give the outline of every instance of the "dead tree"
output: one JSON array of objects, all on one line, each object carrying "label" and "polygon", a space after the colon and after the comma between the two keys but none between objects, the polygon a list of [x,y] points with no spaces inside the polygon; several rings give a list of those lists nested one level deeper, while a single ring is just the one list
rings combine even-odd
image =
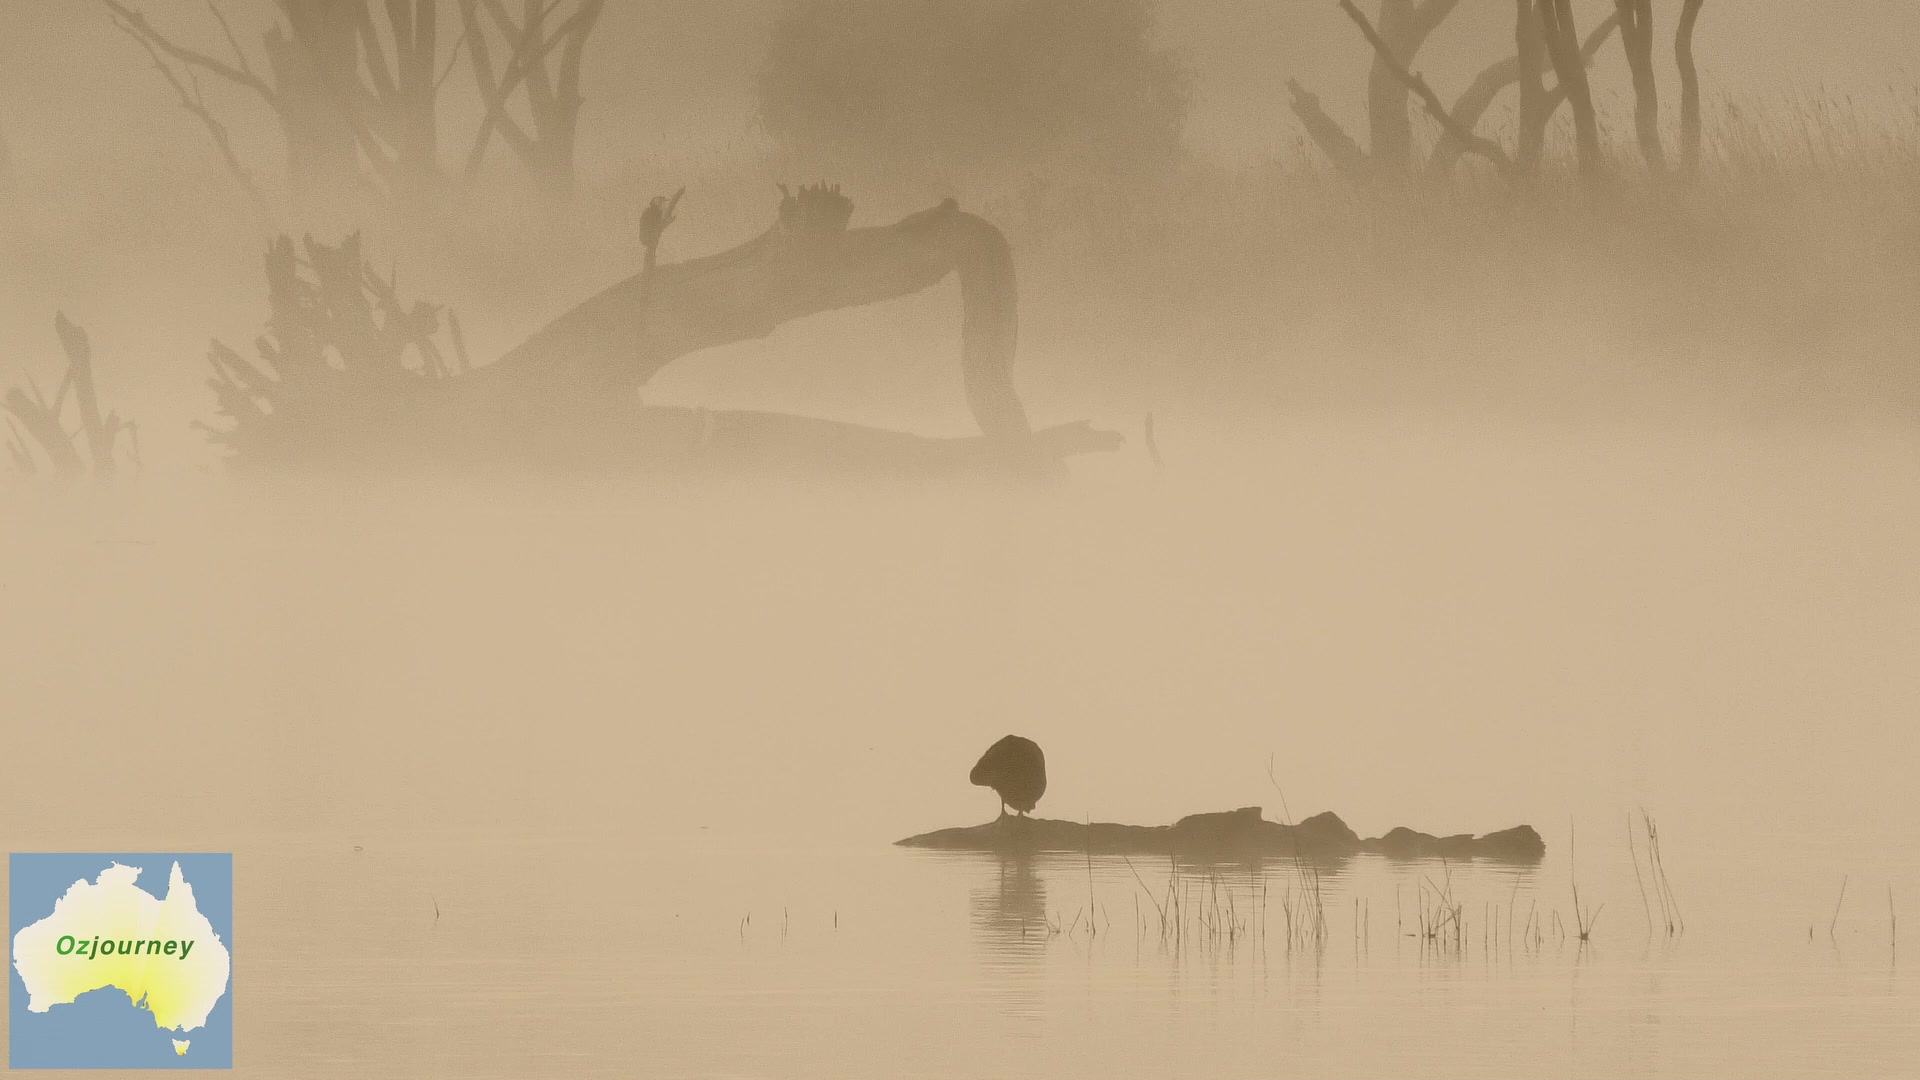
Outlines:
[{"label": "dead tree", "polygon": [[[1315,143],[1342,174],[1356,179],[1404,172],[1412,143],[1406,115],[1408,97],[1419,98],[1442,132],[1427,162],[1429,175],[1449,175],[1463,152],[1478,154],[1512,177],[1536,170],[1550,120],[1563,103],[1574,102],[1576,126],[1582,133],[1583,161],[1597,160],[1598,135],[1584,70],[1620,23],[1619,15],[1609,16],[1566,56],[1547,33],[1573,24],[1557,15],[1571,0],[1516,0],[1515,55],[1485,69],[1449,109],[1440,103],[1423,77],[1411,70],[1410,59],[1457,5],[1440,0],[1383,0],[1378,25],[1367,19],[1352,0],[1340,0],[1340,7],[1361,29],[1374,53],[1369,86],[1369,114],[1373,145],[1365,151],[1323,110],[1317,97],[1290,78],[1291,107]],[[1476,135],[1476,128],[1501,90],[1519,83],[1521,102],[1517,155],[1509,155],[1498,143]],[[1546,88],[1542,75],[1550,59],[1558,76],[1554,88]],[[1576,73],[1572,78],[1560,70],[1562,62],[1569,62]],[[1592,154],[1583,153],[1590,133]]]},{"label": "dead tree", "polygon": [[1368,155],[1337,122],[1326,113],[1318,98],[1295,79],[1289,78],[1287,85],[1291,96],[1291,108],[1312,140],[1340,173],[1352,180],[1364,180],[1372,175],[1371,163]]},{"label": "dead tree", "polygon": [[1320,108],[1319,99],[1291,79],[1292,108],[1316,144],[1343,173],[1357,175],[1362,172],[1381,177],[1405,176],[1413,165],[1413,134],[1409,111],[1411,88],[1400,73],[1407,71],[1428,38],[1450,16],[1460,0],[1381,0],[1376,29],[1386,48],[1377,50],[1368,74],[1369,147],[1365,152]]},{"label": "dead tree", "polygon": [[[206,73],[252,93],[274,111],[287,145],[289,183],[298,206],[319,211],[324,219],[358,215],[369,197],[415,211],[441,190],[439,95],[462,46],[471,58],[484,116],[466,158],[464,176],[474,179],[497,132],[528,169],[540,191],[556,204],[569,200],[574,187],[582,62],[586,45],[605,7],[605,0],[581,0],[563,19],[556,16],[561,0],[529,0],[517,21],[502,0],[461,0],[462,35],[441,67],[441,0],[384,0],[377,18],[371,0],[277,0],[284,22],[264,36],[265,73],[253,66],[217,5],[212,10],[231,60],[180,45],[123,0],[104,0],[119,27],[144,45],[183,103],[206,126],[229,169],[252,191],[250,174],[235,157],[223,127],[201,96],[197,73]],[[489,32],[505,36],[505,63],[496,67]],[[514,116],[511,106],[524,96],[531,129]]]},{"label": "dead tree", "polygon": [[1681,145],[1683,174],[1690,178],[1698,174],[1702,136],[1699,78],[1693,50],[1693,38],[1704,0],[1685,0],[1676,32],[1675,52],[1681,83]]},{"label": "dead tree", "polygon": [[213,375],[209,382],[220,410],[234,424],[211,434],[243,456],[272,459],[286,456],[283,449],[309,444],[316,451],[330,439],[370,435],[364,425],[416,394],[416,386],[450,379],[454,374],[435,340],[440,328],[440,311],[430,305],[401,303],[392,278],[382,278],[363,260],[357,234],[335,248],[307,239],[300,250],[285,236],[272,245],[264,259],[270,308],[269,333],[257,341],[258,366],[216,340],[208,356]]},{"label": "dead tree", "polygon": [[[1537,167],[1544,153],[1545,131],[1552,113],[1548,108],[1543,73],[1546,65],[1545,42],[1533,0],[1516,0],[1517,15],[1515,31],[1516,53],[1512,60],[1515,78],[1519,85],[1519,114],[1518,157],[1522,169],[1532,173]],[[1500,87],[1488,87],[1485,101],[1489,103]],[[1489,77],[1484,72],[1468,93],[1481,86]]]},{"label": "dead tree", "polygon": [[1351,0],[1341,0],[1341,7],[1356,24],[1376,54],[1376,62],[1386,64],[1395,78],[1422,101],[1431,117],[1439,124],[1447,137],[1466,149],[1486,158],[1505,176],[1512,177],[1516,171],[1515,164],[1499,144],[1480,136],[1462,124],[1448,111],[1422,75],[1411,72],[1393,59],[1390,42],[1385,39]]},{"label": "dead tree", "polygon": [[[1516,0],[1520,15],[1516,30],[1517,54],[1486,68],[1456,100],[1450,112],[1462,127],[1475,129],[1498,96],[1507,86],[1518,84],[1520,91],[1520,111],[1516,164],[1522,173],[1536,170],[1543,151],[1545,132],[1552,118],[1568,98],[1565,86],[1545,87],[1543,78],[1544,46],[1532,0]],[[1450,175],[1464,148],[1452,137],[1443,137],[1435,146],[1429,160],[1429,172],[1439,176]],[[1582,61],[1590,67],[1601,48],[1618,26],[1618,16],[1610,16],[1589,33],[1582,49]]]},{"label": "dead tree", "polygon": [[[309,242],[304,263],[283,240],[269,256],[274,336],[261,342],[259,365],[215,344],[215,389],[230,426],[217,435],[245,461],[297,465],[513,463],[520,466],[636,468],[699,450],[733,456],[864,459],[896,452],[890,463],[938,461],[1044,473],[1058,470],[1064,456],[1114,448],[1118,437],[1080,424],[1034,432],[1013,386],[1012,367],[1017,338],[1017,290],[1010,250],[998,229],[949,202],[889,226],[849,229],[852,203],[824,185],[785,195],[774,227],[730,252],[644,270],[578,305],[490,366],[451,372],[431,342],[439,324],[435,309],[401,305],[385,281],[364,268],[356,243],[332,250]],[[766,336],[781,324],[807,315],[910,295],[953,275],[959,278],[963,309],[961,371],[966,400],[985,437],[974,440],[932,440],[798,417],[728,413],[718,445],[713,414],[645,408],[636,393],[660,368],[689,353]]]},{"label": "dead tree", "polygon": [[265,73],[255,68],[218,6],[211,9],[232,59],[180,45],[122,0],[103,0],[120,28],[143,45],[188,109],[209,129],[230,170],[251,186],[247,172],[234,156],[223,129],[201,98],[197,75],[204,72],[250,92],[273,110],[285,142],[289,185],[297,204],[327,217],[354,211],[366,194],[416,203],[434,191],[439,174],[437,111],[438,0],[385,0],[385,37],[367,0],[278,0],[283,22],[264,35]]},{"label": "dead tree", "polygon": [[384,5],[393,49],[392,61],[363,0],[356,20],[367,84],[335,74],[331,79],[335,95],[345,102],[363,155],[370,161],[388,189],[415,200],[431,194],[440,176],[437,115],[439,31],[438,0],[387,0]]},{"label": "dead tree", "polygon": [[[115,474],[117,450],[124,438],[131,460],[138,463],[138,435],[136,425],[110,411],[102,415],[95,382],[91,345],[86,332],[58,313],[55,326],[68,360],[63,380],[50,401],[30,379],[25,387],[11,387],[0,402],[9,416],[8,451],[17,469],[30,474],[39,472],[43,464],[57,474],[72,477],[90,472],[104,479]],[[69,422],[78,428],[77,435],[68,431]]]},{"label": "dead tree", "polygon": [[12,198],[15,192],[16,182],[11,151],[4,128],[0,128],[0,205],[3,205]]},{"label": "dead tree", "polygon": [[1567,100],[1574,115],[1578,160],[1582,174],[1591,177],[1597,176],[1604,170],[1597,118],[1571,8],[1571,0],[1537,0],[1536,9],[1546,44],[1546,51],[1560,84],[1567,89]]},{"label": "dead tree", "polygon": [[1425,42],[1459,4],[1457,0],[1382,0],[1377,29],[1387,48],[1376,53],[1369,75],[1368,106],[1371,157],[1375,167],[1384,172],[1403,174],[1413,166],[1413,139],[1409,108],[1409,88],[1397,73],[1410,67]]},{"label": "dead tree", "polygon": [[1635,122],[1637,139],[1647,166],[1656,173],[1665,173],[1666,157],[1659,129],[1658,89],[1653,66],[1653,34],[1651,0],[1615,0],[1622,41],[1630,69],[1635,97]]},{"label": "dead tree", "polygon": [[[460,0],[466,46],[486,112],[478,135],[466,162],[467,179],[476,177],[495,131],[522,162],[543,195],[556,204],[570,200],[574,191],[578,119],[584,100],[580,92],[581,70],[585,46],[603,12],[605,0],[584,0],[549,33],[547,28],[559,0],[525,0],[522,17],[516,22],[503,0]],[[488,23],[508,43],[509,61],[496,72],[489,43]],[[532,130],[525,129],[508,110],[516,90],[524,86]],[[558,66],[550,70],[549,58],[558,53]]]},{"label": "dead tree", "polygon": [[[303,0],[281,6],[288,25],[274,27],[263,39],[272,77],[266,99],[276,115],[288,148],[288,180],[297,204],[318,211],[326,221],[352,212],[361,197],[373,193],[372,179],[362,170],[361,147],[349,85],[359,89],[359,18],[366,8],[357,0]],[[236,61],[245,66],[245,54],[235,47]]]}]

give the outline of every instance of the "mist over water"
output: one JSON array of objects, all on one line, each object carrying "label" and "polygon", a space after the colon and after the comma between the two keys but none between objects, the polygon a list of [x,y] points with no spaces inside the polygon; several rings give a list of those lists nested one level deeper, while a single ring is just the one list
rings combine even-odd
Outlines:
[{"label": "mist over water", "polygon": [[[1556,429],[1484,418],[1354,414],[1261,432],[1162,433],[1179,464],[1156,472],[1129,454],[1059,492],[657,486],[625,482],[315,483],[255,491],[207,481],[42,502],[8,541],[7,641],[14,693],[40,706],[10,733],[10,758],[47,763],[7,786],[8,842],[25,850],[167,842],[237,852],[247,1014],[237,1059],[332,1073],[430,1068],[502,1077],[555,1068],[612,1075],[643,1059],[667,1074],[835,1075],[851,1058],[933,1076],[1303,1068],[1327,1074],[1506,1075],[1544,1063],[1573,1075],[1748,1073],[1894,1075],[1913,1043],[1916,984],[1888,947],[1885,902],[1920,890],[1910,787],[1915,510],[1913,459],[1905,435],[1638,427]],[[963,783],[972,756],[1008,729],[1047,747],[1051,779],[1041,815],[1152,823],[1195,811],[1257,804],[1298,817],[1331,808],[1366,836],[1403,824],[1443,834],[1536,824],[1550,852],[1535,868],[1352,860],[1324,872],[1331,930],[1319,949],[1290,948],[1276,926],[1294,866],[1220,867],[1243,919],[1264,899],[1265,938],[1168,950],[1152,927],[1165,861],[920,853],[887,846],[909,832],[990,818],[992,795]],[[1689,930],[1680,939],[1646,931],[1625,838],[1628,813],[1653,812]],[[1417,890],[1446,876],[1472,919],[1465,954],[1434,956],[1407,934]],[[1576,872],[1598,941],[1524,943],[1529,909],[1569,921]],[[1092,902],[1105,931],[1061,933]],[[1842,877],[1852,891],[1828,937]]]}]

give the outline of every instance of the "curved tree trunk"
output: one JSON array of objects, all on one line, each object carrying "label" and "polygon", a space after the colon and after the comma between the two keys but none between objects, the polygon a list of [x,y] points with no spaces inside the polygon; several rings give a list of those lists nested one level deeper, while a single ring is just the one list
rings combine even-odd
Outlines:
[{"label": "curved tree trunk", "polygon": [[[1450,113],[1464,128],[1475,129],[1494,100],[1509,85],[1519,82],[1522,97],[1518,162],[1523,172],[1535,169],[1542,153],[1546,127],[1568,96],[1565,87],[1546,88],[1541,85],[1539,65],[1544,62],[1544,46],[1539,37],[1538,22],[1532,22],[1532,55],[1528,60],[1517,54],[1485,69],[1456,101]],[[1428,165],[1437,176],[1450,173],[1465,150],[1460,141],[1449,137],[1436,144]],[[1590,67],[1598,52],[1618,26],[1618,16],[1609,16],[1590,32],[1582,48],[1583,62]],[[1535,65],[1532,81],[1537,98],[1529,105],[1527,64]],[[1532,18],[1532,0],[1518,0],[1526,20]],[[1524,22],[1516,34],[1527,33]]]},{"label": "curved tree trunk", "polygon": [[[1545,130],[1552,112],[1547,106],[1543,75],[1546,64],[1545,45],[1539,19],[1530,0],[1516,0],[1517,11],[1515,32],[1516,54],[1511,60],[1513,77],[1519,82],[1520,101],[1517,142],[1517,162],[1522,172],[1530,174],[1536,170],[1543,153]],[[1482,113],[1505,83],[1504,65],[1496,65],[1482,74],[1468,92],[1482,94],[1475,102]],[[1457,147],[1446,146],[1452,157],[1444,164],[1449,170],[1460,152]],[[1435,166],[1440,165],[1437,148]],[[1477,113],[1472,121],[1462,121],[1477,124]]]},{"label": "curved tree trunk", "polygon": [[289,27],[272,29],[263,40],[273,78],[275,108],[287,148],[289,182],[296,204],[310,215],[314,225],[331,228],[356,220],[365,204],[368,188],[354,125],[340,98],[345,91],[343,72],[357,74],[360,59],[356,5],[331,0],[285,5]]},{"label": "curved tree trunk", "polygon": [[1616,10],[1635,95],[1635,119],[1637,139],[1648,167],[1659,174],[1666,170],[1666,158],[1659,130],[1658,90],[1653,67],[1652,52],[1653,39],[1651,0],[1616,0]]},{"label": "curved tree trunk", "polygon": [[1681,144],[1683,173],[1689,177],[1696,175],[1699,167],[1702,137],[1699,79],[1693,49],[1693,38],[1704,0],[1686,0],[1677,28],[1675,48],[1681,83]]},{"label": "curved tree trunk", "polygon": [[0,128],[0,208],[4,208],[5,204],[11,200],[15,193],[16,181],[10,148],[4,128]]},{"label": "curved tree trunk", "polygon": [[[1413,166],[1413,130],[1409,114],[1410,92],[1394,63],[1376,52],[1369,73],[1368,107],[1370,140],[1369,151],[1374,168],[1382,175],[1404,175]],[[1459,4],[1459,0],[1383,0],[1375,24],[1399,68],[1411,70],[1415,57],[1428,39]]]},{"label": "curved tree trunk", "polygon": [[[1375,54],[1369,71],[1368,88],[1369,151],[1374,167],[1383,174],[1404,173],[1410,166],[1412,158],[1412,128],[1409,116],[1409,91],[1386,60]],[[1376,22],[1382,36],[1393,49],[1395,55],[1404,65],[1412,62],[1414,56],[1403,48],[1413,13],[1413,0],[1382,0]]]},{"label": "curved tree trunk", "polygon": [[1289,78],[1287,84],[1290,94],[1290,107],[1308,135],[1341,175],[1354,182],[1369,178],[1371,166],[1367,153],[1325,111],[1318,97],[1294,79]]},{"label": "curved tree trunk", "polygon": [[1588,177],[1598,176],[1604,169],[1599,138],[1597,117],[1573,19],[1571,0],[1538,0],[1537,8],[1546,42],[1547,52],[1574,114],[1578,156],[1581,172]]},{"label": "curved tree trunk", "polygon": [[[554,19],[557,2],[526,0],[519,22],[510,15],[503,0],[485,0],[485,18],[482,14],[482,0],[460,0],[466,46],[486,112],[464,169],[470,180],[477,175],[496,131],[525,167],[551,209],[571,202],[576,186],[576,151],[580,113],[585,99],[580,92],[584,50],[603,12],[606,0],[582,0],[566,18]],[[505,37],[509,56],[497,72],[488,42],[488,24]],[[532,128],[524,129],[507,108],[517,90],[524,90]],[[549,55],[559,53],[558,69],[549,71]]]}]

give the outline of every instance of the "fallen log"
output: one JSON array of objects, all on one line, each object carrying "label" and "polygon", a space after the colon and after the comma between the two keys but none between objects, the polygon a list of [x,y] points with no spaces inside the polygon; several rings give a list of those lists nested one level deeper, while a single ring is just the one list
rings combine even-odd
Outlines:
[{"label": "fallen log", "polygon": [[[946,438],[920,436],[882,428],[780,413],[644,407],[639,422],[647,432],[677,440],[689,449],[683,460],[692,467],[738,474],[834,474],[907,479],[991,473],[1000,459],[999,449],[985,436]],[[1034,452],[1053,460],[1116,450],[1125,441],[1121,435],[1080,422],[1044,428],[1032,434]],[[672,461],[672,454],[657,455],[655,461]]]},{"label": "fallen log", "polygon": [[[984,470],[1046,475],[1060,472],[1066,456],[1115,449],[1120,437],[1078,423],[1035,432],[1014,387],[1012,368],[1018,338],[1017,287],[1010,249],[998,229],[949,201],[888,226],[848,229],[853,204],[832,187],[810,187],[784,195],[774,227],[730,251],[677,264],[651,265],[566,312],[490,366],[450,371],[433,342],[442,314],[430,305],[403,305],[388,280],[365,268],[356,238],[336,249],[307,241],[303,261],[288,240],[277,243],[267,257],[277,340],[262,342],[259,366],[215,343],[213,388],[233,426],[215,434],[242,459],[275,466],[518,464],[546,468],[633,468],[685,464],[688,426],[698,417],[710,465],[731,459],[840,471],[849,464],[890,464],[896,473]],[[641,405],[636,392],[662,367],[689,353],[766,336],[783,323],[805,316],[909,295],[956,275],[961,289],[961,371],[966,401],[983,435],[950,441],[782,414],[661,410]]]},{"label": "fallen log", "polygon": [[1543,858],[1546,846],[1536,830],[1526,825],[1483,835],[1434,836],[1401,826],[1376,839],[1362,839],[1336,815],[1326,811],[1291,826],[1263,819],[1260,806],[1187,816],[1171,825],[1146,826],[1006,816],[982,825],[944,829],[898,840],[899,847],[1021,855],[1046,852],[1168,856],[1197,861],[1254,858],[1336,859],[1371,853],[1398,859],[1438,858],[1533,863]]},{"label": "fallen log", "polygon": [[[860,424],[782,413],[636,405],[625,412],[603,417],[571,456],[578,463],[591,454],[604,454],[622,470],[668,476],[712,473],[751,478],[836,478],[910,481],[990,477],[1001,471],[1002,451],[988,437],[929,437]],[[1081,422],[1049,427],[1032,434],[1035,453],[1052,460],[1114,451],[1125,442],[1122,436]]]},{"label": "fallen log", "polygon": [[690,353],[767,336],[782,324],[807,316],[912,295],[957,274],[962,292],[962,372],[967,403],[984,435],[1016,445],[1027,443],[1033,431],[1011,378],[1018,333],[1017,286],[1010,248],[998,228],[949,201],[888,226],[848,229],[853,204],[834,188],[810,187],[783,196],[776,225],[751,241],[723,253],[636,273],[564,314],[473,378],[510,394],[599,393],[638,389],[667,364]]}]

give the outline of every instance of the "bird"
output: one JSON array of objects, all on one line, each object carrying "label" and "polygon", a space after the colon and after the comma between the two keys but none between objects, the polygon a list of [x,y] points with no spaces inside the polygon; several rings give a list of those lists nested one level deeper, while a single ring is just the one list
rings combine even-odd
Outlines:
[{"label": "bird", "polygon": [[656,265],[658,248],[665,232],[676,220],[675,213],[678,203],[685,192],[684,186],[670,198],[656,195],[643,212],[640,221],[640,237],[645,253],[645,270],[650,273]]},{"label": "bird", "polygon": [[1044,756],[1038,744],[1023,737],[1008,735],[995,743],[985,752],[971,771],[969,779],[973,785],[993,788],[1000,797],[1002,805],[1001,816],[1005,817],[1009,807],[1023,817],[1030,813],[1044,793],[1047,785]]}]

